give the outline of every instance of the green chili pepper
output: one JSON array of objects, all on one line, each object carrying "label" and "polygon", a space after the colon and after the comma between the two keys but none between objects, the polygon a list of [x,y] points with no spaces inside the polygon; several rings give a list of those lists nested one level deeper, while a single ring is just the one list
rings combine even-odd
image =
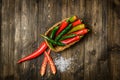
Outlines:
[{"label": "green chili pepper", "polygon": [[73,21],[77,20],[77,16],[73,16],[68,19],[70,23],[71,22],[75,22]]},{"label": "green chili pepper", "polygon": [[57,30],[59,29],[59,26],[57,26],[54,28],[53,29],[51,33],[50,38],[53,39]]},{"label": "green chili pepper", "polygon": [[50,42],[50,43],[55,44],[59,46],[64,46],[66,45],[60,42],[57,42],[50,38],[46,36],[42,35],[41,36]]},{"label": "green chili pepper", "polygon": [[58,35],[55,39],[55,41],[59,41],[62,36],[68,32],[71,28],[72,24],[70,24]]},{"label": "green chili pepper", "polygon": [[68,19],[65,21],[69,23],[69,19]]},{"label": "green chili pepper", "polygon": [[75,34],[69,34],[71,35],[67,35],[61,38],[60,40],[63,40],[74,37],[77,35]]},{"label": "green chili pepper", "polygon": [[85,24],[82,24],[78,25],[72,28],[67,34],[70,33],[80,30],[85,28]]},{"label": "green chili pepper", "polygon": [[54,48],[51,42],[48,42],[50,47],[50,48],[54,49]]},{"label": "green chili pepper", "polygon": [[[53,29],[50,35],[50,38],[53,39],[57,30],[59,29],[59,26],[57,26],[54,28]],[[53,45],[51,45],[53,44],[49,42],[50,47],[53,49],[54,49]]]}]

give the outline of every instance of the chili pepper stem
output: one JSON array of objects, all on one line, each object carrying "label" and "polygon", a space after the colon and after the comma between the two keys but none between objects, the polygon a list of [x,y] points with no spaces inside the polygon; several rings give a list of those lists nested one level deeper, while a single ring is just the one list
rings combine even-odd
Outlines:
[{"label": "chili pepper stem", "polygon": [[69,22],[75,22],[73,21],[77,20],[77,16],[73,16],[69,18]]},{"label": "chili pepper stem", "polygon": [[44,35],[40,34],[41,37],[44,37]]},{"label": "chili pepper stem", "polygon": [[83,35],[81,36],[79,37],[82,38],[85,36]]},{"label": "chili pepper stem", "polygon": [[44,74],[44,73],[40,73],[42,77]]},{"label": "chili pepper stem", "polygon": [[92,30],[88,29],[88,33],[89,32]]}]

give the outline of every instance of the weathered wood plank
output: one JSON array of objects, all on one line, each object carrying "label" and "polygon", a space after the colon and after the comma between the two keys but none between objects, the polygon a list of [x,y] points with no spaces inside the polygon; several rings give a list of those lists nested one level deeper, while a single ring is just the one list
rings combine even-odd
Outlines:
[{"label": "weathered wood plank", "polygon": [[[31,22],[29,22],[30,20],[30,11],[29,13],[30,9],[30,2],[27,0],[22,0],[21,2],[21,6],[20,21],[20,35],[19,33],[21,41],[19,42],[21,42],[20,45],[21,43],[20,49],[21,47],[21,52],[18,54],[21,54],[18,59],[19,59],[26,56],[31,53],[31,50],[26,48],[30,47],[28,46],[31,42],[32,38],[31,40],[31,32],[32,34],[31,30],[32,32],[31,28],[32,29],[29,23]],[[20,74],[19,73],[20,78],[18,79],[22,79],[20,80],[25,79],[29,79],[30,75],[29,70],[30,65],[29,67],[30,62],[29,61],[19,64],[19,66],[20,72],[19,70]],[[27,75],[29,76],[26,76]]]},{"label": "weathered wood plank", "polygon": [[110,66],[110,71],[111,77],[110,75],[111,80],[119,80],[120,78],[119,74],[120,76],[120,67],[119,69],[120,63],[119,64],[120,60],[119,58],[120,54],[119,56],[120,50],[120,35],[119,37],[120,32],[120,28],[119,24],[120,26],[120,21],[119,12],[120,12],[118,7],[120,6],[120,1],[118,0],[111,0],[110,3],[109,5],[108,3],[108,26],[107,26],[108,28],[107,32],[108,36],[107,34],[108,40],[107,38],[108,46],[107,44],[108,48],[108,49],[110,56],[110,61],[109,68]]},{"label": "weathered wood plank", "polygon": [[[93,49],[93,37],[91,33],[89,36],[92,36],[85,39],[85,51],[84,64],[84,80],[92,80],[90,79],[91,75],[90,77],[91,72],[90,74],[91,71],[90,69],[91,61],[91,56],[89,52],[93,52],[94,50]],[[88,4],[92,4],[92,2],[88,0],[86,0],[85,3],[85,8],[84,21],[85,22],[90,25],[91,30],[92,28],[92,34],[94,29],[92,27],[91,22],[92,24],[91,17],[92,13],[90,13],[91,9],[93,10],[92,5],[86,5]],[[97,4],[96,1],[93,3],[93,6]],[[96,18],[93,19],[96,20]],[[95,11],[94,9],[94,11],[93,14]],[[94,17],[96,17],[95,15]],[[88,43],[88,41],[89,41],[89,42]],[[94,53],[95,53],[96,52],[94,52]],[[94,56],[94,55],[93,54],[93,56]],[[95,67],[94,66],[94,68],[95,68]]]},{"label": "weathered wood plank", "polygon": [[22,51],[21,47],[22,49],[21,38],[23,36],[19,35],[21,34],[21,1],[17,0],[15,0],[15,37],[14,41],[15,45],[13,46],[15,46],[14,51],[14,70],[15,68],[14,73],[14,78],[15,80],[19,80],[20,78],[20,66],[15,63],[18,61],[20,55],[21,55]]},{"label": "weathered wood plank", "polygon": [[119,68],[120,64],[120,53],[119,55],[120,51],[119,50],[115,50],[109,53],[111,54],[110,57],[110,64],[111,76],[111,80],[119,80],[120,79],[119,74],[120,76],[120,66]]},{"label": "weathered wood plank", "polygon": [[[113,48],[117,48],[117,46],[120,46],[120,35],[119,37],[120,31],[120,26],[119,28],[120,22],[120,18],[117,16],[119,16],[118,12],[119,14],[119,9],[118,8],[120,4],[120,0],[119,3],[115,4],[115,1],[118,1],[116,0],[112,1],[114,0],[111,0],[109,5],[107,6],[109,7],[108,10],[108,27],[107,25],[108,29],[107,31],[108,37],[108,42],[107,40],[108,44],[108,50],[112,50]],[[117,12],[116,10],[117,7]]]},{"label": "weathered wood plank", "polygon": [[[105,63],[103,59],[103,62],[101,59],[108,54],[107,51],[107,42],[106,44],[107,38],[107,27],[106,23],[107,19],[106,20],[107,14],[104,10],[104,8],[107,8],[106,5],[107,7],[106,3],[108,2],[104,1],[105,2],[98,0],[95,0],[91,1],[86,1],[86,9],[85,16],[86,16],[85,18],[87,19],[86,22],[88,21],[88,25],[90,25],[92,30],[91,34],[88,36],[92,36],[87,38],[89,39],[86,39],[85,50],[85,61],[84,65],[85,63],[84,70],[85,68],[84,73],[84,79],[87,80],[104,80],[102,79],[107,80],[110,78],[107,76],[109,72],[107,71],[109,71],[107,68],[105,73],[104,71],[103,70],[104,66],[106,68],[106,67],[108,63],[106,60]],[[93,4],[91,5],[87,5],[88,4]],[[104,76],[104,75],[105,74],[107,75]],[[103,75],[103,72],[104,72],[104,73]]]},{"label": "weathered wood plank", "polygon": [[[2,42],[1,44],[2,40],[1,30],[2,22],[2,0],[0,0],[0,56],[3,56],[1,55],[2,53],[1,49],[2,51]],[[0,79],[2,79],[1,75],[2,76],[1,74],[3,70],[0,70]],[[2,63],[2,58],[0,58],[0,63]],[[0,65],[0,68],[2,68],[2,65]]]},{"label": "weathered wood plank", "polygon": [[[8,73],[7,77],[5,79],[9,78],[7,79],[11,78],[9,79],[14,79],[14,61],[13,63],[14,59],[14,43],[15,29],[15,24],[14,26],[15,21],[14,20],[15,9],[14,5],[15,7],[15,0],[10,0],[9,3],[9,8],[8,12],[9,10],[8,15],[8,20],[10,20],[6,23],[8,24],[7,28],[8,30],[9,29],[9,33],[8,31],[9,34],[5,34],[8,35],[8,42],[9,40],[8,47],[9,47],[8,52],[8,70],[7,68]],[[8,28],[8,27],[9,27],[9,28]]]},{"label": "weathered wood plank", "polygon": [[[2,79],[13,79],[14,77],[14,72],[13,74],[14,66],[13,68],[14,53],[14,28],[15,30],[14,26],[14,1],[5,0],[3,1],[2,2],[2,17],[1,34],[2,32],[1,40],[2,44],[1,45],[2,49],[1,50],[1,57],[2,55],[1,59],[2,57],[1,61],[2,67],[1,66],[2,73],[1,75]],[[12,3],[13,5],[11,5]]]}]

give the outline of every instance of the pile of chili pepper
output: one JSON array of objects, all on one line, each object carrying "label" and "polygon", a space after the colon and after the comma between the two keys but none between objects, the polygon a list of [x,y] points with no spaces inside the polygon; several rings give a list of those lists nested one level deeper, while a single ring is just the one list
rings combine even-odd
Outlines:
[{"label": "pile of chili pepper", "polygon": [[[53,28],[49,36],[41,35],[41,36],[49,42],[50,48],[55,49],[54,48],[54,47],[59,46],[64,46],[76,41],[80,40],[83,36],[89,32],[89,29],[84,26],[86,25],[82,22],[81,18],[80,20],[77,16],[73,16],[69,18],[70,19],[65,20],[62,22],[61,23],[61,24]],[[47,62],[50,65],[51,71],[54,75],[56,72],[56,68],[51,56],[50,55],[50,51],[51,51],[50,49],[47,51],[46,51],[48,47],[45,41],[43,41],[38,48],[38,49],[31,54],[19,60],[18,63],[21,63],[25,61],[33,59],[39,56],[43,53],[44,53],[44,58],[41,66],[40,73],[42,77],[45,73],[46,68],[47,66]]]}]

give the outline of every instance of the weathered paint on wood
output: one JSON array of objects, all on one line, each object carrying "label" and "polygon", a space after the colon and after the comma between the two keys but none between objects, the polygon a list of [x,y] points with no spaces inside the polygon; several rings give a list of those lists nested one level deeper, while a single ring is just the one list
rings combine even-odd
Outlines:
[{"label": "weathered paint on wood", "polygon": [[[120,70],[119,65],[120,65],[119,61],[120,61],[119,55],[120,51],[120,18],[119,14],[120,2],[119,0],[0,0],[0,30],[1,34],[0,39],[0,74],[0,80],[119,80],[120,78]],[[52,56],[54,60],[62,56],[66,59],[72,58],[72,60],[68,70],[62,72],[58,69],[56,75],[52,75],[50,71],[50,67],[47,67],[47,69],[46,73],[44,77],[41,77],[39,73],[40,67],[44,56],[42,55],[39,57],[30,61],[27,61],[21,64],[17,64],[17,61],[21,58],[33,52],[39,45],[43,40],[39,35],[40,34],[44,34],[45,31],[54,24],[59,21],[67,17],[69,17],[73,15],[78,15],[87,25],[91,30],[91,32],[79,42],[66,50],[63,51],[58,54],[52,52],[51,55]]]}]

